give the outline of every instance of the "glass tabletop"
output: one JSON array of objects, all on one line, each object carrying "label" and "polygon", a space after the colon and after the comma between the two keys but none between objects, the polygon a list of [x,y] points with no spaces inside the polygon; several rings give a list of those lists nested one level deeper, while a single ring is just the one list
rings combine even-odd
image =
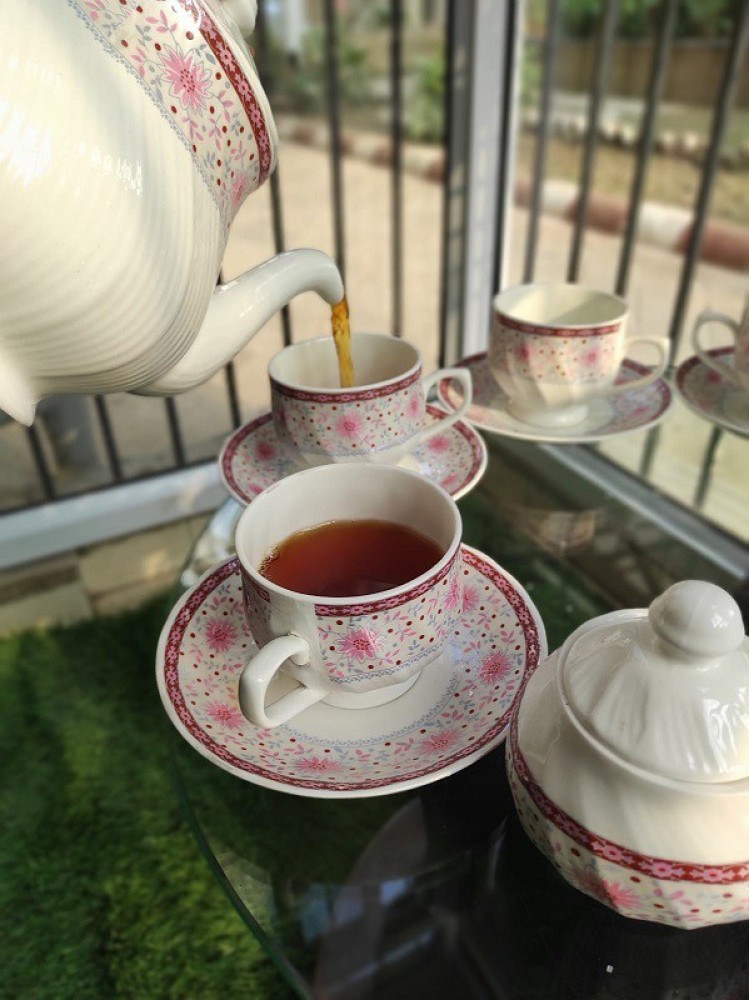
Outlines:
[{"label": "glass tabletop", "polygon": [[[263,787],[220,770],[172,732],[174,778],[201,848],[232,903],[274,961],[292,991],[307,998],[506,998],[510,1000],[647,1000],[651,998],[745,998],[749,996],[749,921],[687,932],[623,918],[568,886],[527,840],[515,813],[505,773],[504,743],[460,771],[410,791],[363,799],[308,798]],[[550,446],[496,438],[488,440],[490,460],[482,481],[459,502],[466,543],[489,555],[524,586],[542,614],[551,651],[581,622],[617,607],[644,607],[670,584],[685,577],[715,581],[734,595],[747,619],[749,561],[744,547],[612,465],[592,448]],[[204,571],[232,553],[233,527],[242,508],[230,500],[216,514],[185,565],[181,588],[191,587]]]}]

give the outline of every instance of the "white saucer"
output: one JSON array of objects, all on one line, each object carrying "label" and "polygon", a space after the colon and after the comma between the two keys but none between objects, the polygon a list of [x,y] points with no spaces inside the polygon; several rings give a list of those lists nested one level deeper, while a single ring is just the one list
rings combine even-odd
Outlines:
[{"label": "white saucer", "polygon": [[[266,413],[238,429],[226,440],[219,455],[219,465],[224,483],[233,497],[243,504],[248,504],[264,489],[300,468],[284,454],[276,435],[271,413]],[[487,461],[486,445],[480,435],[468,424],[462,421],[458,421],[442,432],[438,433],[401,460],[400,465],[420,472],[423,476],[440,485],[456,500],[468,493],[479,481],[485,472]],[[427,426],[446,414],[439,407],[427,405],[426,420]]]},{"label": "white saucer", "polygon": [[374,709],[342,710],[320,703],[309,708],[288,724],[268,731],[254,727],[240,712],[237,694],[238,676],[246,660],[256,649],[245,624],[238,560],[233,557],[209,571],[176,604],[162,630],[157,653],[156,668],[159,693],[170,719],[183,738],[215,765],[249,782],[301,796],[336,798],[376,796],[413,789],[459,771],[496,747],[505,737],[510,715],[524,684],[546,652],[545,630],[538,612],[523,587],[485,555],[463,545],[465,596],[463,618],[443,656],[425,668],[414,686],[396,700]]},{"label": "white saucer", "polygon": [[[699,356],[691,356],[678,367],[675,378],[675,384],[681,398],[695,412],[719,426],[743,436],[749,436],[749,393],[738,386],[704,363]],[[730,365],[733,357],[734,347],[727,347],[708,351],[710,355]]]},{"label": "white saucer", "polygon": [[[464,418],[481,430],[520,440],[555,443],[585,443],[594,442],[654,426],[664,417],[672,403],[672,394],[665,380],[659,379],[647,386],[618,394],[608,399],[596,399],[591,402],[588,415],[584,421],[573,426],[556,428],[541,428],[515,419],[505,409],[507,397],[497,384],[490,370],[486,353],[482,353],[459,362],[459,367],[467,367],[471,372],[473,380],[473,401]],[[461,401],[460,393],[449,379],[444,379],[437,385],[438,397],[448,408],[455,408]],[[619,377],[620,382],[634,379],[648,373],[647,368],[629,360],[624,360]]]}]

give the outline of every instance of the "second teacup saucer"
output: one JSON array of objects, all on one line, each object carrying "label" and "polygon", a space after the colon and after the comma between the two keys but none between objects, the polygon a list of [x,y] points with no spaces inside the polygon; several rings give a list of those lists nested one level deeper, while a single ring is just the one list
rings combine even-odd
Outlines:
[{"label": "second teacup saucer", "polygon": [[238,700],[238,677],[246,661],[257,650],[246,626],[238,559],[232,558],[209,571],[176,604],[160,635],[156,664],[158,688],[168,716],[181,736],[213,764],[251,783],[301,796],[344,798],[382,795],[412,789],[458,772],[492,750],[504,739],[511,714],[527,679],[546,654],[545,630],[537,610],[523,588],[488,557],[463,545],[464,597],[463,614],[447,649],[439,659],[426,667],[410,690],[385,706],[356,710],[342,709],[319,703],[306,709],[293,721],[268,731],[254,727],[241,713]]},{"label": "second teacup saucer", "polygon": [[[672,392],[665,380],[660,378],[647,386],[620,393],[607,399],[596,399],[590,405],[588,415],[584,421],[573,426],[555,428],[537,427],[514,418],[506,409],[507,397],[495,380],[489,367],[486,352],[460,361],[459,367],[467,367],[471,371],[473,382],[473,400],[465,418],[478,429],[517,439],[538,442],[578,444],[594,442],[654,426],[664,417],[672,403]],[[448,407],[453,408],[460,403],[460,395],[448,378],[438,384],[438,398]],[[619,380],[632,380],[646,374],[648,369],[631,360],[624,360]]]},{"label": "second teacup saucer", "polygon": [[[271,413],[266,413],[236,430],[225,442],[219,455],[219,465],[224,483],[233,497],[243,504],[248,504],[263,490],[300,468],[286,456],[276,434]],[[462,421],[458,421],[450,427],[436,434],[406,456],[399,465],[414,470],[441,486],[456,500],[468,493],[481,480],[487,464],[487,450],[483,439],[470,425]],[[434,422],[444,416],[444,410],[428,404],[426,415],[427,422]]]},{"label": "second teacup saucer", "polygon": [[[675,385],[682,400],[697,414],[719,426],[742,436],[749,436],[749,394],[703,362],[699,356],[692,356],[681,363],[676,372]],[[714,349],[708,353],[726,364],[731,365],[734,351],[733,347]]]}]

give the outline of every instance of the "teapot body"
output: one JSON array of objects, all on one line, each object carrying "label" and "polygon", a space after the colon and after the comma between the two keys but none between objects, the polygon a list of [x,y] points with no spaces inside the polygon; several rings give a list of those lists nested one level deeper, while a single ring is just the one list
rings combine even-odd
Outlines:
[{"label": "teapot body", "polygon": [[[564,656],[574,644],[552,653],[529,680],[513,718],[507,746],[507,768],[518,815],[529,838],[571,885],[625,916],[689,929],[749,918],[749,780],[736,761],[723,762],[724,773],[730,764],[738,776],[723,781],[718,767],[703,780],[687,780],[658,772],[657,761],[669,759],[661,741],[651,768],[642,761],[633,762],[642,746],[634,748],[630,756],[606,746],[604,724],[595,733],[595,721],[616,683],[611,648],[618,641],[616,615],[630,615],[629,611],[608,616],[604,627],[589,630],[589,650],[594,650],[586,681],[593,678],[597,669],[608,676],[588,702],[589,714],[580,722],[574,712],[581,702],[571,685],[565,687]],[[654,733],[676,744],[684,738],[684,760],[690,765],[691,746],[699,758],[700,718],[693,710],[656,719]],[[657,700],[657,687],[651,686],[642,702],[638,702],[636,669],[626,665],[624,686],[615,695],[632,700],[630,718],[642,722],[637,741],[640,745],[648,741],[647,703]],[[740,707],[733,743],[739,747],[748,719],[745,706],[749,669],[744,686],[740,681],[734,703]],[[697,672],[697,685],[707,692],[718,666],[708,660],[689,666]],[[735,655],[743,657],[737,677],[749,663],[749,641],[745,640]],[[731,716],[727,701],[719,707],[726,729]],[[677,668],[669,683],[690,684]],[[620,715],[612,732],[617,738],[625,728]],[[652,665],[644,658],[642,665],[645,672]]]},{"label": "teapot body", "polygon": [[21,13],[10,3],[0,11],[4,53],[0,81],[0,407],[28,424],[36,400],[51,392],[108,392],[146,387],[184,356],[197,336],[216,283],[231,221],[245,197],[265,180],[273,168],[277,141],[270,109],[246,47],[216,0],[37,0]]}]

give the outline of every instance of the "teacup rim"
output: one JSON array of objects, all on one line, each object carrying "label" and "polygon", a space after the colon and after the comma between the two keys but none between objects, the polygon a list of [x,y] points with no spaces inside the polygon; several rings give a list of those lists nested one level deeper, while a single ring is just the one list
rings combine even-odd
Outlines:
[{"label": "teacup rim", "polygon": [[267,371],[270,381],[285,389],[311,396],[345,396],[350,399],[362,394],[367,394],[395,386],[414,378],[423,368],[423,359],[419,347],[410,341],[395,336],[391,334],[364,331],[351,334],[352,341],[356,338],[373,338],[392,341],[407,347],[415,354],[415,360],[407,369],[389,378],[352,387],[334,386],[312,386],[281,377],[273,372],[274,366],[280,357],[291,350],[315,344],[329,344],[333,343],[331,334],[325,334],[286,345],[274,354],[268,363]]},{"label": "teacup rim", "polygon": [[[513,322],[525,327],[552,331],[599,329],[615,325],[623,325],[629,315],[630,307],[626,299],[616,293],[596,288],[592,286],[575,282],[564,282],[556,281],[548,282],[539,281],[535,282],[522,282],[503,289],[494,296],[492,302],[493,313],[501,317],[506,317]],[[502,298],[523,289],[529,290],[542,289],[551,290],[570,289],[589,294],[599,296],[619,305],[621,312],[616,318],[597,322],[575,323],[524,319],[510,312],[507,307],[503,307],[498,304]]]},{"label": "teacup rim", "polygon": [[250,518],[254,506],[266,496],[270,495],[293,479],[297,482],[303,477],[321,473],[323,469],[358,470],[371,471],[374,466],[366,461],[340,465],[320,466],[300,470],[266,488],[245,509],[240,516],[235,531],[235,542],[236,554],[242,571],[247,574],[256,586],[280,596],[301,601],[316,608],[321,607],[340,608],[357,608],[363,615],[368,605],[376,605],[402,597],[425,586],[433,579],[439,579],[448,572],[453,561],[459,553],[463,543],[462,519],[457,505],[451,496],[441,487],[424,478],[420,473],[409,469],[393,467],[378,467],[412,478],[443,497],[451,513],[453,521],[453,538],[440,559],[420,575],[396,587],[361,595],[340,597],[308,594],[286,588],[275,583],[262,575],[249,559],[244,559],[239,541],[240,525]]}]

